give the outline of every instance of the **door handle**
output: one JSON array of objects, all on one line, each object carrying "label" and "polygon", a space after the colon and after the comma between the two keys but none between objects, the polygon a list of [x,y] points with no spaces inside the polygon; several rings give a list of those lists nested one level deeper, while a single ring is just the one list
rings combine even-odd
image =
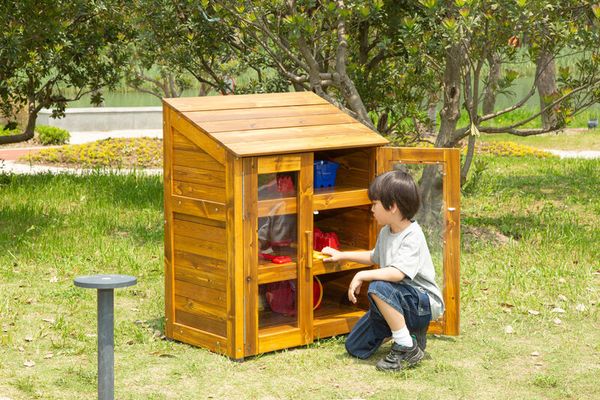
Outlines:
[{"label": "door handle", "polygon": [[305,243],[306,247],[305,251],[305,255],[307,258],[307,264],[306,264],[308,269],[312,269],[312,264],[313,260],[312,253],[313,245],[312,240],[313,242],[313,236],[312,231],[305,231]]}]

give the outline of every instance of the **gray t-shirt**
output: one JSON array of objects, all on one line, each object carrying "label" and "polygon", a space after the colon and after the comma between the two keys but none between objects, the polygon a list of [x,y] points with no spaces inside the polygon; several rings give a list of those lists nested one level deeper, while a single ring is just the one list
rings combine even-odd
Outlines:
[{"label": "gray t-shirt", "polygon": [[413,222],[400,233],[393,233],[388,225],[384,226],[380,231],[375,248],[371,251],[371,259],[374,264],[378,264],[381,268],[386,267],[394,267],[405,274],[405,283],[425,290],[429,296],[431,306],[432,320],[436,320],[443,314],[444,308],[443,297],[435,281],[435,271],[432,260],[423,231],[417,222]]}]

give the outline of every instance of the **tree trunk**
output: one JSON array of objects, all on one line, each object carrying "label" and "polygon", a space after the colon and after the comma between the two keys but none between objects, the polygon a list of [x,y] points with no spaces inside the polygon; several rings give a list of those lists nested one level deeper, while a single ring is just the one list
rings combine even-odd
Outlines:
[{"label": "tree trunk", "polygon": [[494,111],[496,98],[497,85],[501,75],[501,63],[499,55],[497,53],[493,53],[488,57],[489,67],[488,83],[484,91],[483,103],[482,108],[483,115],[490,114]]},{"label": "tree trunk", "polygon": [[[460,45],[454,45],[447,50],[443,85],[444,97],[444,101],[442,109],[440,113],[440,129],[435,143],[435,147],[448,147],[452,145],[452,138],[455,131],[457,122],[460,116],[461,86],[461,68],[463,57],[461,50]],[[422,199],[422,208],[419,215],[420,222],[432,228],[439,225],[443,222],[443,218],[440,218],[440,212],[442,207],[443,191],[443,185],[441,172],[438,165],[428,165],[424,169],[420,184]]]},{"label": "tree trunk", "polygon": [[38,114],[41,108],[37,108],[30,107],[27,123],[25,130],[22,134],[15,135],[9,136],[0,136],[0,144],[4,144],[24,142],[33,138],[34,134],[35,127]]},{"label": "tree trunk", "polygon": [[[536,71],[539,76],[537,87],[540,101],[540,111],[549,105],[548,104],[552,103],[553,99],[557,92],[556,77],[556,68],[553,54],[543,50],[539,55],[536,63],[537,67]],[[552,108],[541,114],[543,129],[549,129],[557,125],[557,116]]]}]

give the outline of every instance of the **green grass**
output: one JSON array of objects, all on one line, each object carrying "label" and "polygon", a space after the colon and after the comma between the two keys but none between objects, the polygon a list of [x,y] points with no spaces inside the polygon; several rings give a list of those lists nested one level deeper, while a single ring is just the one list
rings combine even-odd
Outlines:
[{"label": "green grass", "polygon": [[[372,399],[576,399],[600,397],[597,378],[600,373],[600,275],[593,274],[600,269],[600,199],[596,194],[600,183],[600,161],[491,157],[474,190],[462,199],[461,306],[461,335],[457,337],[429,337],[428,350],[432,357],[417,368],[397,374],[383,374],[374,370],[374,363],[387,350],[382,348],[372,360],[360,361],[345,355],[343,337],[323,340],[308,346],[259,356],[237,363],[199,348],[159,339],[163,328],[162,205],[161,177],[124,175],[0,175],[0,395],[14,399],[75,399],[96,397],[96,307],[94,291],[73,287],[74,276],[96,273],[124,273],[139,277],[137,286],[115,291],[116,394],[119,399],[252,399],[256,398],[315,399],[367,398]],[[564,315],[551,312],[554,306],[566,309]],[[24,367],[26,359],[36,362],[34,367]],[[585,311],[575,311],[576,304],[584,304]],[[504,333],[507,325],[513,326],[513,334]],[[552,321],[559,315],[560,326]]]}]

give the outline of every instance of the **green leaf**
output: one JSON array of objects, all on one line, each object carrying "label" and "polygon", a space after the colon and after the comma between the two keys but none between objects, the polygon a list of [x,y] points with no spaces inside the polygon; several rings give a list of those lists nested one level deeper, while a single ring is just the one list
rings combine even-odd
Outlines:
[{"label": "green leaf", "polygon": [[600,4],[596,4],[592,5],[592,10],[596,18],[600,19]]},{"label": "green leaf", "polygon": [[524,8],[526,5],[528,0],[516,0],[516,2],[519,7]]},{"label": "green leaf", "polygon": [[437,0],[419,0],[419,3],[425,7],[429,9],[433,9],[436,5],[437,4]]}]

